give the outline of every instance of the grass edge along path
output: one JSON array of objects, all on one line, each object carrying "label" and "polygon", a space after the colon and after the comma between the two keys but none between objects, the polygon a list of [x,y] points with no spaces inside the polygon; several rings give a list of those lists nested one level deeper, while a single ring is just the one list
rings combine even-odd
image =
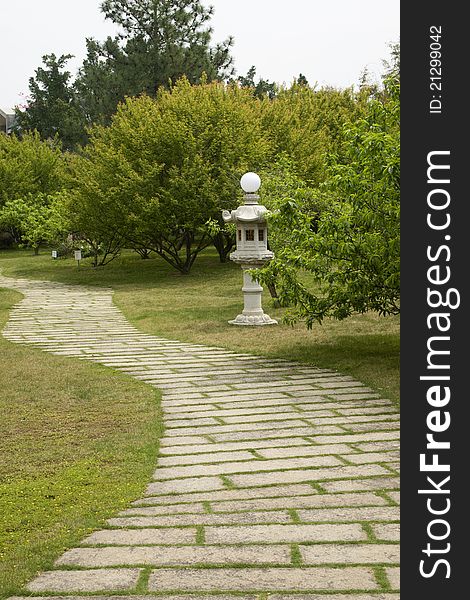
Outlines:
[{"label": "grass edge along path", "polygon": [[[13,344],[0,335],[0,414],[9,417],[0,419],[0,599],[19,594],[22,587],[38,571],[47,570],[64,550],[78,543],[85,535],[103,524],[106,518],[124,508],[141,494],[155,466],[162,426],[159,393],[154,389],[110,368],[66,357],[54,356],[28,346]],[[20,293],[0,288],[0,331],[4,327],[11,307],[21,299]]]}]

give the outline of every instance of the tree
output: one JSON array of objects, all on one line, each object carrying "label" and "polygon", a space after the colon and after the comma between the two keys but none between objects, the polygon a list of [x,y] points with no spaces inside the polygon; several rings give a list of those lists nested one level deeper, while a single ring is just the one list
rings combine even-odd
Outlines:
[{"label": "tree", "polygon": [[211,218],[206,222],[205,226],[214,246],[218,253],[220,262],[223,263],[227,262],[230,252],[236,248],[236,227],[231,223],[222,222],[218,219]]},{"label": "tree", "polygon": [[269,146],[260,128],[258,102],[249,91],[216,83],[192,86],[184,77],[169,91],[161,89],[155,99],[145,96],[128,100],[119,107],[110,127],[95,127],[91,134],[91,142],[75,165],[76,188],[71,208],[82,232],[99,227],[102,237],[124,240],[133,247],[141,247],[153,250],[182,273],[188,273],[199,253],[213,242],[211,228],[206,225],[212,220],[222,223],[221,209],[235,207],[240,198],[239,177],[247,170],[261,166],[269,158]]},{"label": "tree", "polygon": [[272,100],[276,97],[278,90],[278,85],[262,78],[259,79],[258,83],[255,83],[256,67],[252,65],[245,76],[239,76],[237,80],[241,87],[252,89],[254,96],[261,98],[268,98]]},{"label": "tree", "polygon": [[263,125],[272,141],[277,155],[287,154],[292,160],[298,175],[312,187],[317,187],[326,177],[326,155],[334,153],[339,154],[343,152],[342,137],[342,128],[345,123],[357,119],[364,113],[368,97],[364,91],[357,96],[352,89],[340,90],[332,88],[314,89],[299,77],[299,81],[290,86],[279,90],[274,101],[263,103]]},{"label": "tree", "polygon": [[[126,180],[126,173],[118,157],[113,155],[112,149],[106,154],[101,146],[100,157],[104,164],[95,163],[87,157],[96,157],[99,151],[95,153],[87,147],[84,154],[74,156],[70,163],[72,183],[64,200],[68,217],[70,222],[70,230],[75,240],[80,241],[86,244],[92,257],[92,265],[96,267],[106,265],[118,256],[125,242],[125,231],[124,216],[120,205],[117,201],[116,187],[121,185],[124,193],[132,188]],[[116,167],[116,174],[112,171]]]},{"label": "tree", "polygon": [[55,139],[58,135],[64,148],[69,150],[73,149],[79,144],[84,144],[87,138],[85,130],[86,121],[71,82],[71,73],[65,69],[66,64],[73,55],[63,55],[58,58],[53,54],[42,56],[44,67],[39,67],[35,72],[35,77],[31,77],[29,81],[30,98],[25,109],[16,108],[16,132],[20,132],[37,130],[40,134],[42,139]]},{"label": "tree", "polygon": [[61,189],[64,185],[65,161],[57,140],[41,141],[39,133],[24,133],[20,138],[13,134],[9,136],[0,135],[0,208],[8,201],[25,197],[29,194],[51,194]]},{"label": "tree", "polygon": [[136,96],[144,93],[154,97],[159,87],[167,87],[184,75],[192,83],[199,83],[203,74],[209,81],[224,79],[231,74],[232,59],[230,55],[231,38],[213,47],[211,43],[212,30],[208,24],[213,14],[213,7],[206,8],[200,0],[106,0],[100,5],[105,17],[120,27],[121,33],[115,38],[108,37],[103,44],[92,39],[87,39],[87,55],[76,82],[76,88],[81,98],[88,117],[93,122],[108,124],[118,105],[127,96]]},{"label": "tree", "polygon": [[[272,228],[281,243],[275,247],[277,257],[266,269],[258,272],[259,280],[268,282],[277,279],[281,301],[294,306],[286,318],[292,322],[304,318],[309,327],[329,316],[342,320],[355,312],[377,311],[381,314],[396,314],[400,311],[399,198],[399,78],[397,73],[385,79],[384,88],[368,101],[365,117],[343,126],[341,155],[331,156],[326,181],[318,190],[310,190],[310,202],[304,202],[305,193],[298,180],[293,179],[278,204],[278,213],[272,216]],[[313,288],[306,283],[304,273],[310,273],[316,283]]]},{"label": "tree", "polygon": [[33,249],[36,255],[39,254],[39,249],[41,245],[46,243],[50,244],[58,242],[65,238],[68,232],[67,220],[64,214],[62,199],[60,193],[54,195],[38,194],[34,195],[29,194],[24,198],[17,198],[6,203],[0,212],[0,227],[18,236],[21,242]]}]

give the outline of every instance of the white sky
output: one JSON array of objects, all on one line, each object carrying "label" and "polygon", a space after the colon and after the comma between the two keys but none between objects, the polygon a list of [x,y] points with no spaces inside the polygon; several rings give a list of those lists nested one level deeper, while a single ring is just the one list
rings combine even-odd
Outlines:
[{"label": "white sky", "polygon": [[[382,59],[389,57],[388,44],[399,41],[399,0],[203,0],[203,4],[215,6],[215,15],[212,21],[214,44],[232,34],[236,40],[232,52],[238,74],[245,74],[252,65],[257,66],[257,75],[273,81],[289,83],[302,72],[312,84],[346,87],[356,84],[365,66],[376,77],[382,72]],[[69,62],[69,69],[74,75],[85,55],[85,37],[92,37],[102,40],[116,32],[112,23],[105,21],[99,9],[100,0],[1,0],[0,5],[4,5],[0,18],[0,108],[8,111],[22,102],[21,94],[28,95],[28,79],[40,65],[43,54],[74,54],[76,58]]]}]

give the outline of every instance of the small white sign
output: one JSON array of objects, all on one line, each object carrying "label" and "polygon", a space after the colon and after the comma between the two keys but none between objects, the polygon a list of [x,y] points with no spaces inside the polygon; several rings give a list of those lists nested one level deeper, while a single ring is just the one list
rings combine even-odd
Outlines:
[{"label": "small white sign", "polygon": [[56,250],[52,250],[51,254],[53,259],[57,259],[58,255],[58,252]]},{"label": "small white sign", "polygon": [[74,253],[76,262],[77,261],[80,261],[82,259],[82,255],[81,250],[76,250]]}]

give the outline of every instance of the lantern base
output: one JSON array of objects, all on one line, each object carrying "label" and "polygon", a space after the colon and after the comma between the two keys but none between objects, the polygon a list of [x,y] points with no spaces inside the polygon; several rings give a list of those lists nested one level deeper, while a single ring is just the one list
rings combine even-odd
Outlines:
[{"label": "lantern base", "polygon": [[246,326],[257,326],[272,325],[276,325],[279,323],[274,319],[264,313],[261,315],[250,315],[240,314],[233,320],[229,321],[229,324],[235,325]]}]

